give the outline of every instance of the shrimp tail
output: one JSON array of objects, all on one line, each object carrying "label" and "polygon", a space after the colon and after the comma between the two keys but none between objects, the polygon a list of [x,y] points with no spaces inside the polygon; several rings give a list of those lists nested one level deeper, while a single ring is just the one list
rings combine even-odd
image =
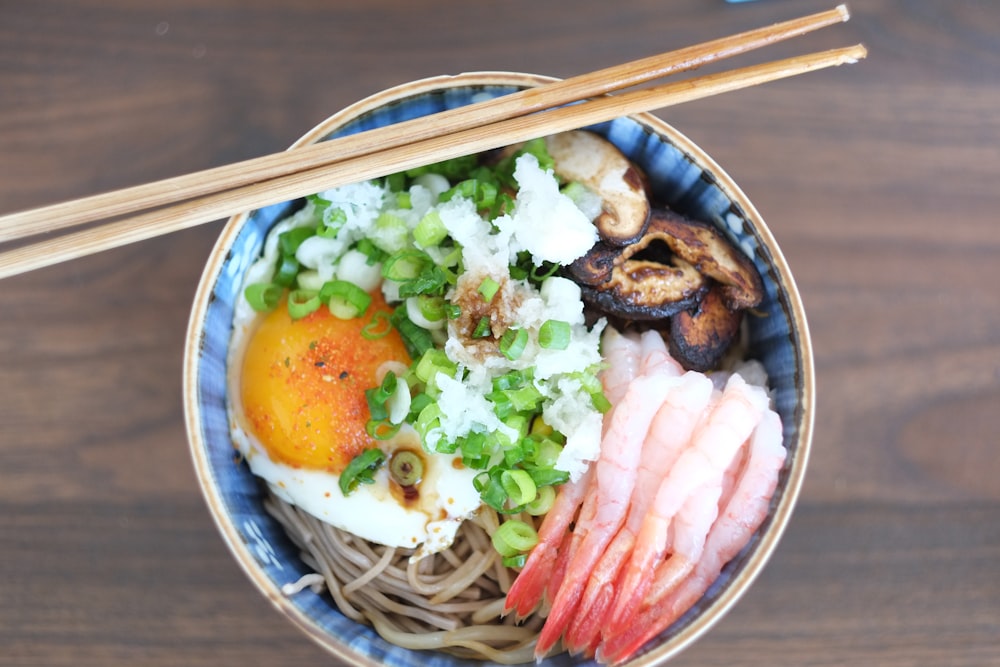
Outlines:
[{"label": "shrimp tail", "polygon": [[[616,582],[616,594],[607,618],[607,631],[612,634],[622,633],[629,626],[638,612],[651,584],[650,574],[663,554],[653,547],[656,543],[666,545],[669,522],[649,514],[643,523],[635,543],[635,549]],[[646,537],[655,534],[655,537]]]},{"label": "shrimp tail", "polygon": [[703,580],[691,575],[674,594],[662,599],[659,603],[643,608],[641,612],[635,615],[631,624],[614,635],[609,632],[596,651],[597,661],[606,665],[617,665],[626,661],[647,642],[676,621],[707,589],[711,579]]},{"label": "shrimp tail", "polygon": [[592,654],[594,648],[600,639],[607,615],[614,599],[615,591],[615,582],[625,561],[635,542],[633,533],[624,527],[617,534],[595,567],[578,606],[576,614],[571,622],[564,639],[564,644],[570,652],[582,654]]},{"label": "shrimp tail", "polygon": [[505,598],[504,615],[515,609],[519,617],[525,617],[539,606],[555,571],[559,566],[561,551],[565,549],[572,537],[569,526],[577,516],[592,479],[592,473],[589,469],[584,475],[562,487],[551,510],[546,516],[539,531],[539,542],[532,550],[523,568],[512,584]]},{"label": "shrimp tail", "polygon": [[617,634],[608,632],[597,650],[598,661],[610,665],[617,665],[628,659],[648,641],[677,621],[701,598],[721,573],[725,565],[740,552],[764,521],[786,454],[782,441],[781,423],[778,415],[769,409],[755,429],[751,438],[747,460],[718,520],[712,526],[707,537],[703,556],[691,573],[668,589],[658,586],[647,598],[641,611],[630,624],[621,627]]},{"label": "shrimp tail", "polygon": [[531,558],[524,568],[514,580],[507,594],[503,613],[516,612],[519,618],[525,617],[537,608],[541,602],[545,591],[549,576],[558,555],[557,551],[551,544],[539,544],[531,553]]},{"label": "shrimp tail", "polygon": [[590,568],[587,564],[596,560],[592,541],[584,540],[568,567],[566,575],[552,604],[552,608],[540,632],[536,645],[535,654],[536,658],[540,658],[547,654],[564,633],[577,609],[587,581],[578,575],[582,572],[589,572]]}]

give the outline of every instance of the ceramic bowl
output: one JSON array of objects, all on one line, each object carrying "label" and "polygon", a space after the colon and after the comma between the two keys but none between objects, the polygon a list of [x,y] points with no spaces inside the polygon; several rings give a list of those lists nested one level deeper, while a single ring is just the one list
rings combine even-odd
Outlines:
[{"label": "ceramic bowl", "polygon": [[[760,215],[738,186],[705,152],[672,127],[652,115],[636,115],[588,128],[606,136],[644,169],[658,198],[685,215],[715,223],[753,259],[764,281],[766,296],[760,308],[764,316],[751,318],[750,354],[765,364],[783,423],[788,458],[766,522],[695,607],[650,643],[628,663],[637,667],[660,665],[702,635],[732,607],[759,574],[779,540],[791,514],[805,472],[812,434],[814,385],[810,340],[801,301],[785,259]],[[438,653],[419,653],[389,645],[370,629],[342,616],[325,596],[307,591],[287,598],[280,589],[309,571],[278,524],[265,512],[257,483],[245,465],[236,462],[226,413],[226,361],[234,306],[245,270],[258,255],[269,228],[295,205],[287,202],[230,218],[210,256],[194,300],[185,350],[184,399],[191,454],[199,483],[217,527],[240,567],[275,608],[345,665],[408,667],[450,667],[479,664]],[[424,79],[385,90],[336,113],[302,137],[296,146],[394,123],[549,81],[546,77],[521,73],[487,72]],[[564,667],[581,663],[566,654],[544,660],[544,667]]]}]

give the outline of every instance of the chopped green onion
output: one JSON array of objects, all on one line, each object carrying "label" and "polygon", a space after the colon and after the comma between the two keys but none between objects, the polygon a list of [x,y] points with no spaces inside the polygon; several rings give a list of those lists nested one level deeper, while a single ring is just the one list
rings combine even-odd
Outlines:
[{"label": "chopped green onion", "polygon": [[513,403],[506,391],[496,390],[487,394],[486,398],[493,403],[494,407],[493,409],[498,418],[502,419],[506,419],[512,415],[515,411]]},{"label": "chopped green onion", "polygon": [[409,192],[404,191],[400,191],[395,193],[396,197],[396,205],[398,209],[411,209],[412,205],[411,196]]},{"label": "chopped green onion", "polygon": [[513,557],[519,554],[530,551],[540,541],[536,532],[529,524],[519,520],[509,520],[502,523],[493,534],[492,539],[493,546],[500,555],[506,558]]},{"label": "chopped green onion", "polygon": [[534,385],[529,383],[521,387],[513,389],[506,390],[506,394],[517,411],[535,410],[541,402],[543,397],[540,391]]},{"label": "chopped green onion", "polygon": [[395,173],[387,176],[384,178],[385,185],[390,191],[397,192],[402,191],[406,186],[406,174],[402,173]]},{"label": "chopped green onion", "polygon": [[282,287],[290,287],[294,284],[300,268],[300,264],[294,255],[283,255],[280,257],[278,267],[272,281],[276,284]]},{"label": "chopped green onion", "polygon": [[525,511],[532,516],[541,516],[547,514],[554,504],[556,495],[556,491],[552,485],[537,488],[538,493],[537,497],[526,505]]},{"label": "chopped green onion", "polygon": [[476,178],[471,178],[460,182],[439,196],[439,201],[446,202],[457,196],[461,196],[471,200],[478,210],[489,210],[494,206],[498,190],[494,183]]},{"label": "chopped green onion", "polygon": [[375,245],[388,252],[398,251],[406,246],[409,229],[404,218],[389,212],[382,212],[375,220],[372,226],[374,234],[371,238]]},{"label": "chopped green onion", "polygon": [[534,501],[537,496],[537,488],[529,473],[524,470],[518,469],[512,470],[504,470],[500,475],[501,484],[508,496],[510,503],[516,506],[522,506]]},{"label": "chopped green onion", "polygon": [[417,224],[413,231],[415,241],[424,248],[438,246],[447,236],[447,230],[441,219],[439,214],[436,210],[428,213]]},{"label": "chopped green onion", "polygon": [[395,309],[390,319],[394,327],[399,333],[411,359],[419,358],[425,352],[434,346],[434,341],[430,332],[412,322],[407,316],[405,303]]},{"label": "chopped green onion", "polygon": [[457,369],[457,365],[449,359],[444,351],[436,348],[431,348],[424,353],[418,360],[414,368],[414,375],[421,381],[425,383],[431,382],[435,375],[439,372],[443,373],[449,377],[454,377]]},{"label": "chopped green onion", "polygon": [[478,157],[474,155],[467,155],[446,160],[433,164],[406,170],[405,175],[411,178],[427,173],[438,174],[442,175],[451,180],[455,180],[463,178],[473,169],[478,165]]},{"label": "chopped green onion", "polygon": [[446,317],[446,302],[443,296],[433,296],[425,294],[421,294],[417,296],[417,304],[420,314],[430,322],[438,322]]},{"label": "chopped green onion", "polygon": [[306,196],[306,200],[312,203],[316,209],[321,210],[330,205],[331,201],[323,197],[321,193],[314,193]]},{"label": "chopped green onion", "polygon": [[360,252],[365,255],[367,259],[366,263],[371,267],[383,261],[389,255],[385,251],[379,248],[368,238],[363,238],[356,243],[355,248]]},{"label": "chopped green onion", "polygon": [[405,420],[409,423],[414,423],[425,408],[434,403],[434,399],[426,393],[419,393],[412,397],[409,412]]},{"label": "chopped green onion", "polygon": [[386,440],[396,435],[400,428],[400,424],[393,424],[386,420],[377,420],[373,419],[366,422],[366,431],[369,436],[377,440]]},{"label": "chopped green onion", "polygon": [[367,340],[376,340],[382,338],[390,333],[393,329],[389,316],[385,311],[379,310],[374,312],[372,320],[361,329],[361,336]]},{"label": "chopped green onion", "polygon": [[284,291],[282,287],[272,283],[254,283],[247,286],[244,292],[245,297],[252,309],[258,312],[268,312],[274,309],[279,303]]},{"label": "chopped green onion", "polygon": [[344,210],[338,206],[333,208],[327,208],[323,213],[322,223],[318,227],[315,234],[324,238],[336,238],[340,230],[347,221],[347,216]]},{"label": "chopped green onion", "polygon": [[467,467],[475,469],[485,469],[489,463],[490,457],[490,441],[485,433],[474,431],[463,437],[458,439],[458,444],[462,454],[463,462]]},{"label": "chopped green onion", "polygon": [[554,466],[564,447],[549,437],[545,437],[539,441],[535,442],[532,454],[531,459],[535,466],[545,468],[550,468]]},{"label": "chopped green onion", "polygon": [[404,282],[418,276],[427,265],[433,264],[433,260],[424,252],[412,249],[398,252],[391,255],[383,262],[382,273],[383,278],[397,282]]},{"label": "chopped green onion", "polygon": [[502,565],[507,568],[523,568],[527,561],[527,554],[522,553],[514,556],[502,558]]},{"label": "chopped green onion", "polygon": [[495,468],[494,470],[481,472],[473,479],[473,486],[479,494],[481,499],[485,504],[494,509],[501,512],[506,512],[505,506],[507,498],[507,494],[503,488],[499,478],[501,469]]},{"label": "chopped green onion", "polygon": [[518,439],[524,438],[527,434],[528,430],[528,416],[523,413],[516,413],[503,420],[504,424],[509,428],[517,433]]},{"label": "chopped green onion", "polygon": [[422,457],[417,453],[413,451],[405,449],[400,449],[393,454],[389,464],[389,471],[391,476],[400,486],[407,487],[412,486],[420,482],[423,474],[424,466]]},{"label": "chopped green onion", "polygon": [[550,276],[554,275],[559,268],[560,264],[546,261],[539,266],[532,268],[530,275],[530,279],[538,283],[540,283]]},{"label": "chopped green onion", "polygon": [[319,294],[315,290],[296,289],[289,292],[287,303],[289,315],[294,319],[299,319],[308,315],[316,311],[322,304]]},{"label": "chopped green onion", "polygon": [[341,473],[339,479],[339,486],[345,497],[357,488],[358,484],[370,484],[374,482],[374,473],[385,460],[385,455],[378,447],[364,451],[352,459]]},{"label": "chopped green onion", "polygon": [[397,377],[393,371],[387,372],[379,386],[370,388],[365,390],[365,395],[371,417],[374,421],[379,421],[388,419],[388,411],[386,403],[395,391],[397,386]]},{"label": "chopped green onion", "polygon": [[486,302],[491,302],[499,289],[500,286],[498,282],[491,277],[488,276],[483,279],[478,288],[478,291],[482,297]]},{"label": "chopped green onion", "polygon": [[315,235],[316,231],[313,227],[304,226],[294,228],[279,234],[278,243],[279,249],[282,255],[287,256],[293,256],[303,241],[310,237]]},{"label": "chopped green onion", "polygon": [[493,378],[492,383],[493,389],[503,391],[522,387],[533,380],[533,374],[532,369],[526,369],[522,370],[514,369],[500,376]]},{"label": "chopped green onion", "polygon": [[439,405],[435,402],[431,402],[422,409],[413,424],[414,428],[418,433],[422,440],[426,440],[427,434],[432,430],[440,426],[440,419],[442,415],[442,411]]},{"label": "chopped green onion", "polygon": [[539,329],[538,336],[538,343],[542,348],[560,350],[564,350],[568,347],[570,340],[571,328],[569,323],[565,321],[551,319],[544,322]]},{"label": "chopped green onion", "polygon": [[516,328],[510,328],[503,333],[499,342],[499,350],[504,356],[513,361],[518,359],[523,352],[527,344],[529,336],[527,330]]},{"label": "chopped green onion", "polygon": [[480,338],[485,338],[491,336],[492,332],[490,322],[490,318],[487,316],[482,316],[474,329],[471,337],[475,339]]},{"label": "chopped green onion", "polygon": [[395,253],[386,259],[382,267],[382,274],[383,278],[400,283],[399,292],[400,296],[405,298],[422,294],[443,294],[445,286],[448,282],[446,274],[426,253],[415,249],[409,249]]},{"label": "chopped green onion", "polygon": [[606,397],[603,392],[595,392],[590,395],[593,407],[603,414],[608,412],[612,406],[610,402]]},{"label": "chopped green onion", "polygon": [[368,308],[373,298],[360,287],[349,281],[339,280],[332,280],[325,283],[319,293],[320,299],[328,305],[330,312],[340,319],[350,319],[361,316]]},{"label": "chopped green onion", "polygon": [[569,476],[567,472],[548,467],[544,468],[540,467],[528,468],[527,470],[537,487],[560,485],[568,481]]}]

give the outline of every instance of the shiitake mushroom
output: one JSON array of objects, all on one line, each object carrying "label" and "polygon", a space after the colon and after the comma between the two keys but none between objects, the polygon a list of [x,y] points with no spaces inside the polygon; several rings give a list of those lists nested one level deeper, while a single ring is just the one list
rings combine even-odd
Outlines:
[{"label": "shiitake mushroom", "polygon": [[743,311],[759,304],[763,298],[763,284],[754,264],[711,224],[684,217],[664,207],[652,211],[645,233],[637,240],[619,248],[600,241],[585,255],[567,267],[567,273],[581,285],[584,299],[591,307],[615,319],[664,330],[672,354],[686,369],[705,370],[715,367],[738,334]]}]

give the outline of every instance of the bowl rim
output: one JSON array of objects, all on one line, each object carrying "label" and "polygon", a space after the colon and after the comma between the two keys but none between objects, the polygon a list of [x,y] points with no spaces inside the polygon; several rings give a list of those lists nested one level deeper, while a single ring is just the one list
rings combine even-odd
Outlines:
[{"label": "bowl rim", "polygon": [[[627,117],[663,137],[715,177],[715,185],[742,208],[769,253],[781,291],[787,296],[796,368],[796,430],[798,442],[781,496],[769,520],[769,526],[738,573],[707,609],[660,645],[629,660],[628,667],[650,667],[664,663],[697,640],[728,613],[762,571],[784,533],[802,487],[813,439],[815,400],[815,375],[811,340],[802,300],[784,255],[756,207],[717,162],[679,130],[651,113],[631,114]],[[212,480],[211,467],[201,429],[202,416],[198,398],[198,378],[203,324],[217,279],[238,234],[253,211],[230,216],[211,251],[196,290],[185,338],[182,392],[188,443],[196,478],[217,529],[241,569],[265,598],[297,627],[329,653],[348,664],[376,667],[381,663],[347,648],[300,611],[260,568],[250,546],[242,538],[226,512],[223,496]],[[288,150],[318,141],[366,113],[404,99],[444,89],[472,86],[532,87],[556,80],[551,76],[511,71],[471,71],[458,74],[433,76],[398,84],[364,97],[327,117],[295,141]]]}]

